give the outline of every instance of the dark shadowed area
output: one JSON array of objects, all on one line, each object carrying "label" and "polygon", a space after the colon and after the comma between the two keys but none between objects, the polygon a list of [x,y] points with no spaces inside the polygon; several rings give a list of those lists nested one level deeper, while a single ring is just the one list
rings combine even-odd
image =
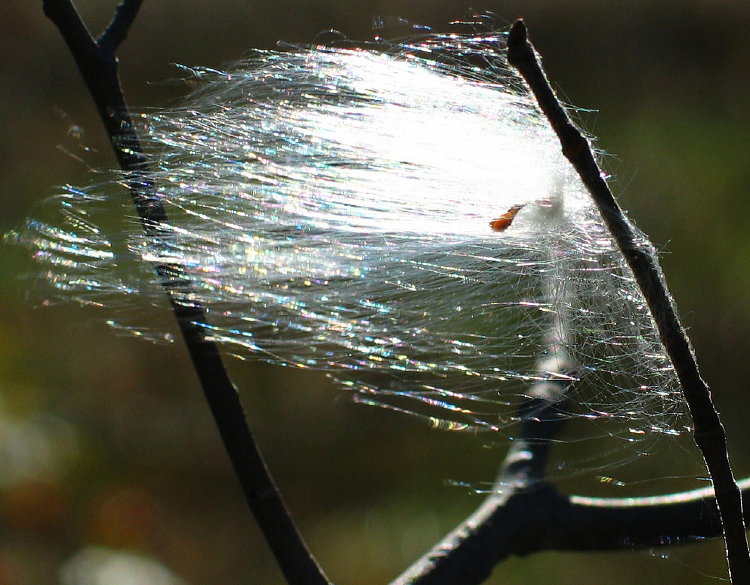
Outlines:
[{"label": "dark shadowed area", "polygon": [[[20,249],[3,246],[0,257],[0,487],[0,585],[83,584],[77,572],[109,569],[107,584],[119,585],[116,562],[144,571],[142,583],[175,583],[236,585],[282,583],[282,578],[246,507],[181,344],[157,345],[114,333],[95,310],[70,306],[40,307],[40,298],[26,294],[35,267]],[[750,371],[750,238],[745,224],[750,213],[750,154],[747,137],[750,130],[750,5],[731,1],[665,0],[620,2],[519,0],[473,4],[476,10],[492,10],[502,24],[524,17],[553,84],[565,101],[582,109],[577,118],[598,140],[620,204],[663,252],[662,265],[725,424],[736,476],[750,475],[747,381]],[[327,573],[340,585],[386,584],[478,505],[502,459],[506,445],[469,434],[442,433],[413,418],[355,404],[321,374],[228,359],[251,422],[292,513]],[[116,164],[93,106],[57,30],[43,16],[40,2],[16,1],[0,7],[0,233],[14,228],[60,185],[91,183],[90,168],[111,168]],[[337,28],[352,38],[371,39],[373,16],[399,17],[438,28],[466,12],[466,2],[413,0],[146,1],[120,53],[121,74],[128,101],[137,110],[173,103],[185,92],[173,63],[220,68],[239,59],[251,48],[274,48],[278,40],[306,44],[324,29]],[[695,583],[726,576],[721,541],[675,548],[611,554],[541,554],[500,564],[488,584],[608,582],[612,585]],[[663,440],[625,468],[600,469],[570,477],[564,472],[566,457],[585,458],[576,444],[560,446],[557,471],[562,491],[613,497],[662,493],[695,486],[703,467],[689,440]],[[88,25],[97,32],[107,23],[116,2],[78,1]]]}]

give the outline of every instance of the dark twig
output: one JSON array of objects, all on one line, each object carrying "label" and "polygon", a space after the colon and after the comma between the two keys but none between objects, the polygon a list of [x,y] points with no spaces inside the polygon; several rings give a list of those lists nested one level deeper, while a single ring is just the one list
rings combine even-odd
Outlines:
[{"label": "dark twig", "polygon": [[143,0],[125,0],[117,6],[114,17],[105,30],[97,40],[97,44],[102,51],[109,52],[113,54],[126,38],[129,29],[136,17]]},{"label": "dark twig", "polygon": [[[713,491],[711,487],[691,491],[658,496],[629,498],[593,498],[578,496],[569,496],[566,502],[557,509],[554,521],[555,527],[546,548],[557,550],[610,550],[692,542],[722,536],[722,527]],[[750,477],[737,482],[743,491],[743,505],[750,506]]]},{"label": "dark twig", "polygon": [[[111,142],[120,167],[129,173],[129,187],[138,212],[147,231],[166,219],[164,208],[153,196],[149,184],[142,184],[144,174],[147,170],[146,160],[141,148],[119,81],[117,60],[115,52],[126,31],[121,29],[132,23],[141,1],[125,2],[119,7],[113,20],[107,29],[109,41],[101,43],[94,39],[70,0],[43,0],[44,12],[58,28],[74,58],[85,83],[93,99]],[[132,6],[128,11],[123,6]]]},{"label": "dark twig", "polygon": [[538,61],[535,51],[527,39],[526,28],[522,21],[516,21],[508,36],[508,60],[519,72],[530,86],[541,108],[560,139],[563,152],[574,167],[591,194],[609,230],[627,261],[654,317],[661,339],[674,366],[693,420],[695,440],[702,453],[714,484],[717,502],[723,524],[731,580],[736,585],[750,585],[750,559],[743,520],[741,493],[734,480],[727,453],[725,433],[711,399],[709,389],[700,376],[693,352],[678,318],[673,302],[665,283],[652,246],[633,229],[616,202],[603,177],[588,142],[571,121],[555,96]]},{"label": "dark twig", "polygon": [[[267,468],[246,421],[236,388],[225,370],[218,347],[206,337],[202,324],[207,323],[206,311],[199,305],[190,300],[190,284],[179,266],[161,265],[155,268],[164,284],[200,382],[249,505],[287,580],[290,585],[324,585],[330,583],[305,545],[290,516]],[[70,0],[43,0],[44,12],[59,29],[75,60],[98,109],[121,167],[128,175],[128,185],[147,234],[158,241],[166,213],[149,180],[147,163],[126,104],[118,76],[115,50],[124,39],[142,0],[126,0],[119,5],[113,20],[99,40],[94,40]]]}]

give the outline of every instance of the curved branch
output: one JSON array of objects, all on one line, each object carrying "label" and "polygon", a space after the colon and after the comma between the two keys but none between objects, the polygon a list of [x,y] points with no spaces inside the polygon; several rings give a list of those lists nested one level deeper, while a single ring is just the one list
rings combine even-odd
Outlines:
[{"label": "curved branch", "polygon": [[[681,504],[691,505],[698,504],[716,507],[713,487],[706,487],[687,491],[661,495],[640,497],[618,498],[599,498],[575,495],[569,496],[569,500],[575,505],[602,508],[628,508],[647,507],[657,512],[661,506],[669,507]],[[743,503],[750,503],[750,476],[736,482],[742,491]],[[720,532],[716,534],[704,536],[720,536]]]},{"label": "curved branch", "polygon": [[[195,369],[248,504],[290,585],[327,585],[329,581],[307,548],[292,520],[269,472],[247,424],[237,390],[226,372],[217,344],[206,338],[204,325],[207,321],[206,311],[197,303],[190,301],[190,282],[178,265],[160,265],[155,268],[167,293]],[[124,39],[142,0],[124,0],[117,9],[115,16],[103,35],[96,42],[70,0],[43,0],[44,12],[59,29],[75,60],[97,107],[121,167],[127,174],[128,186],[148,236],[158,239],[161,233],[161,224],[167,217],[164,207],[149,181],[147,160],[143,152],[119,82],[115,50]]]},{"label": "curved branch", "polygon": [[605,181],[588,142],[570,120],[551,88],[532,46],[527,39],[526,28],[520,19],[512,26],[508,39],[508,61],[518,70],[532,90],[542,111],[559,137],[565,157],[570,161],[591,194],[610,232],[629,265],[653,315],[662,341],[678,376],[695,427],[694,438],[703,455],[714,485],[725,537],[730,575],[734,584],[750,585],[750,558],[743,519],[741,493],[734,480],[727,453],[725,432],[712,402],[708,387],[700,376],[693,352],[679,319],[651,245],[637,233],[625,217]]},{"label": "curved branch", "polygon": [[[594,498],[572,495],[557,512],[554,539],[548,543],[548,548],[558,550],[609,550],[663,545],[697,541],[722,536],[722,526],[713,488],[709,487],[685,492],[657,496],[630,498]],[[742,491],[743,505],[750,506],[750,477],[737,482]]]}]

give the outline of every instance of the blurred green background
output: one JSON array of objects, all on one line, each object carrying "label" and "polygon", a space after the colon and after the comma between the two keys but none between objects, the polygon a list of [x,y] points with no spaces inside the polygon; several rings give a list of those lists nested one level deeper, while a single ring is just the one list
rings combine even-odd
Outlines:
[{"label": "blurred green background", "polygon": [[[20,276],[35,269],[21,251],[4,247],[0,256],[0,535],[0,585],[57,583],[60,568],[87,546],[134,553],[166,565],[189,584],[282,583],[282,578],[245,507],[182,346],[155,346],[113,334],[95,313],[72,307],[37,308],[38,300],[26,298]],[[509,1],[473,3],[476,10],[491,10],[508,23],[522,16],[562,98],[584,109],[579,119],[598,138],[621,203],[664,253],[663,266],[724,420],[737,476],[750,473],[747,380],[750,370],[750,266],[748,126],[750,119],[750,4],[728,0],[572,1]],[[504,450],[473,436],[438,433],[409,418],[354,405],[320,375],[229,360],[259,440],[290,507],[319,560],[337,584],[381,584],[390,580],[482,501],[474,491],[492,480]],[[90,100],[57,30],[43,16],[40,2],[15,1],[0,6],[0,164],[1,232],[12,229],[60,184],[89,182],[88,167],[111,167],[115,164]],[[273,47],[278,39],[306,43],[320,30],[335,27],[353,38],[369,38],[374,15],[398,16],[437,27],[465,13],[467,2],[424,0],[147,0],[120,53],[123,83],[130,103],[137,109],[167,103],[184,91],[163,81],[181,76],[171,63],[220,67],[256,47]],[[725,575],[720,541],[680,548],[612,554],[543,554],[498,565],[490,583],[696,583]],[[661,441],[627,476],[605,470],[563,481],[565,491],[611,495],[666,492],[682,485],[669,477],[704,473],[689,441]],[[89,0],[77,2],[88,24],[97,32],[107,23],[115,3]],[[615,478],[603,487],[601,475]]]}]

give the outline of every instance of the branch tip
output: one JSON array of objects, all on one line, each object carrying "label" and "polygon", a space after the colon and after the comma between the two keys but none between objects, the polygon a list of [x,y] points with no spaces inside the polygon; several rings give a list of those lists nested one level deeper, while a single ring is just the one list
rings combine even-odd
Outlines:
[{"label": "branch tip", "polygon": [[97,45],[104,50],[114,52],[126,38],[127,34],[135,19],[143,0],[124,0],[116,7],[114,15],[110,23],[97,41]]},{"label": "branch tip", "polygon": [[518,68],[520,61],[527,60],[532,53],[527,38],[527,28],[523,20],[519,19],[514,22],[508,34],[507,41],[507,59],[510,64]]},{"label": "branch tip", "polygon": [[509,32],[508,39],[509,44],[512,42],[517,43],[521,43],[526,41],[527,37],[527,28],[523,19],[517,19],[513,24]]}]

